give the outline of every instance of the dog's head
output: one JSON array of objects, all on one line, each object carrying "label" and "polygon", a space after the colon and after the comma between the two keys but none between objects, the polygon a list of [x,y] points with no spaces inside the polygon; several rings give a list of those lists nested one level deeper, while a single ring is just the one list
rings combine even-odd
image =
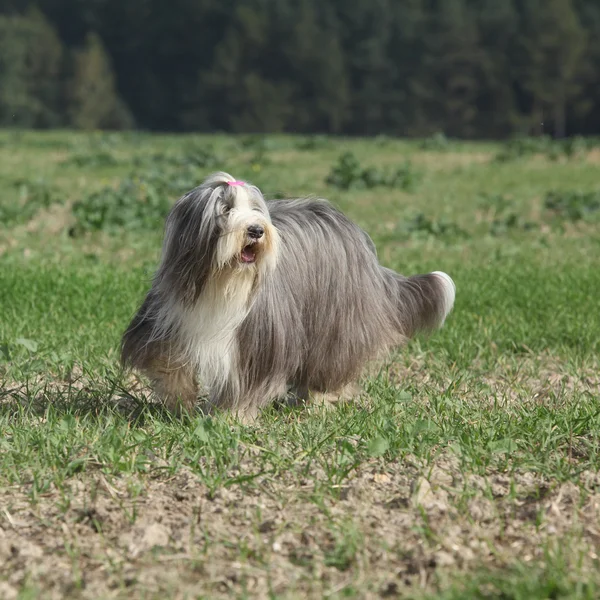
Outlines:
[{"label": "dog's head", "polygon": [[209,277],[223,277],[244,272],[248,275],[263,276],[275,267],[277,258],[278,234],[271,221],[267,205],[259,189],[245,182],[237,181],[227,173],[220,172],[210,176],[202,184],[179,199],[173,207],[166,222],[162,261],[157,276],[160,281],[187,300],[196,301]]}]

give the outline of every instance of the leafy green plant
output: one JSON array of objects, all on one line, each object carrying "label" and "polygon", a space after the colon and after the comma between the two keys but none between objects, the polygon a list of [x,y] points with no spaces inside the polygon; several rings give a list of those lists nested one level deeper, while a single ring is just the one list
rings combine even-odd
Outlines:
[{"label": "leafy green plant", "polygon": [[493,217],[489,227],[490,235],[497,236],[505,235],[511,231],[528,231],[537,228],[537,224],[524,220],[522,216],[514,209],[512,201],[506,196],[502,194],[481,194],[479,202],[480,207]]},{"label": "leafy green plant", "polygon": [[129,230],[149,230],[156,229],[168,213],[173,198],[195,187],[205,174],[200,169],[214,169],[220,160],[213,148],[194,144],[186,144],[178,151],[155,152],[148,155],[138,155],[133,162],[140,172],[124,178],[116,187],[106,186],[100,190],[87,195],[74,204],[73,208],[76,224],[70,229],[70,234],[75,237],[87,231],[105,231],[111,233],[124,229]]},{"label": "leafy green plant", "polygon": [[456,223],[450,220],[444,218],[437,220],[432,219],[421,212],[417,212],[399,221],[392,230],[388,230],[384,233],[379,234],[378,239],[386,242],[411,239],[419,239],[436,238],[444,240],[463,239],[470,237],[470,234]]},{"label": "leafy green plant", "polygon": [[52,204],[59,201],[60,197],[52,186],[44,178],[36,178],[18,179],[12,182],[12,186],[11,201],[0,203],[0,222],[4,224],[13,224],[26,222],[32,218],[40,209],[47,208]]},{"label": "leafy green plant", "polygon": [[177,151],[161,151],[146,155],[139,155],[134,160],[134,164],[139,167],[150,168],[159,168],[163,169],[167,168],[182,169],[211,169],[217,167],[220,162],[220,158],[215,152],[212,146],[193,144],[185,145]]},{"label": "leafy green plant", "polygon": [[296,144],[296,149],[304,151],[311,151],[323,149],[329,147],[331,143],[329,138],[324,135],[312,135],[300,139]]},{"label": "leafy green plant", "polygon": [[506,213],[498,216],[490,223],[490,235],[497,236],[505,235],[511,231],[530,231],[535,229],[538,227],[536,223],[524,220],[519,214],[513,211],[510,211]]},{"label": "leafy green plant", "polygon": [[70,148],[73,153],[80,153],[106,151],[111,151],[122,145],[127,135],[121,133],[97,131],[88,133],[84,138],[79,137],[75,138],[70,144]]},{"label": "leafy green plant", "polygon": [[271,162],[266,149],[264,146],[258,146],[257,148],[248,161],[253,172],[260,172],[264,167],[268,166]]},{"label": "leafy green plant", "polygon": [[428,138],[424,139],[420,144],[420,149],[424,150],[433,151],[445,151],[449,149],[450,143],[446,136],[443,132],[439,132],[434,134]]},{"label": "leafy green plant", "polygon": [[544,207],[554,215],[563,220],[575,221],[588,220],[600,212],[600,192],[558,191],[552,191],[547,194],[544,203]]},{"label": "leafy green plant", "polygon": [[75,237],[87,231],[105,231],[113,234],[120,229],[135,230],[150,230],[159,228],[171,205],[171,201],[162,188],[151,181],[131,178],[125,178],[117,188],[106,187],[99,191],[93,192],[74,204],[72,211],[77,223],[70,229],[70,234]]},{"label": "leafy green plant", "polygon": [[84,138],[78,138],[69,145],[70,155],[62,161],[62,165],[90,168],[94,168],[113,167],[123,163],[123,160],[118,158],[115,154],[115,150],[122,146],[123,140],[123,136],[116,133],[97,132],[90,134]]},{"label": "leafy green plant", "polygon": [[266,152],[278,149],[282,147],[282,142],[275,137],[264,135],[249,135],[241,137],[240,142],[242,149],[257,151]]},{"label": "leafy green plant", "polygon": [[343,190],[380,187],[397,188],[413,192],[421,176],[407,159],[404,165],[393,170],[385,170],[372,167],[362,167],[359,161],[353,153],[347,152],[340,156],[337,163],[332,169],[326,179],[326,183]]},{"label": "leafy green plant", "polygon": [[117,166],[119,162],[112,152],[105,150],[88,151],[78,152],[73,154],[64,161],[63,164],[72,165],[79,167],[95,168],[110,167]]},{"label": "leafy green plant", "polygon": [[579,135],[562,141],[558,144],[561,148],[562,154],[569,158],[580,156],[588,152],[594,146],[593,140],[587,140]]},{"label": "leafy green plant", "polygon": [[341,189],[349,189],[357,184],[358,182],[363,180],[363,170],[358,160],[354,154],[349,151],[339,157],[338,162],[331,170],[326,180],[328,184]]},{"label": "leafy green plant", "polygon": [[392,141],[393,138],[385,134],[379,134],[373,138],[373,141],[376,146],[381,148],[389,146]]},{"label": "leafy green plant", "polygon": [[513,206],[511,201],[505,194],[489,193],[483,193],[479,195],[478,202],[479,207],[484,210],[493,212],[494,214],[498,214]]},{"label": "leafy green plant", "polygon": [[384,185],[387,187],[399,188],[410,193],[415,190],[421,178],[421,174],[415,170],[410,161],[406,160],[403,166],[397,168],[386,178],[384,177]]},{"label": "leafy green plant", "polygon": [[454,222],[444,219],[434,220],[421,213],[417,213],[412,217],[404,221],[397,227],[396,232],[405,237],[426,237],[449,238],[454,237],[463,238],[468,237],[468,233]]},{"label": "leafy green plant", "polygon": [[586,154],[597,143],[592,139],[588,139],[578,136],[561,140],[554,140],[549,136],[532,137],[520,136],[507,141],[502,149],[496,156],[496,162],[508,162],[537,155],[542,155],[552,160],[558,160],[562,158],[571,159],[579,157]]},{"label": "leafy green plant", "polygon": [[356,561],[361,549],[361,538],[360,534],[353,525],[351,521],[344,523],[331,522],[330,526],[330,530],[327,542],[324,549],[324,565],[333,567],[340,571],[345,571],[351,568]]},{"label": "leafy green plant", "polygon": [[501,150],[496,156],[495,160],[498,162],[508,162],[531,156],[538,154],[548,154],[552,144],[552,139],[548,136],[533,137],[521,136],[517,136],[507,141]]}]

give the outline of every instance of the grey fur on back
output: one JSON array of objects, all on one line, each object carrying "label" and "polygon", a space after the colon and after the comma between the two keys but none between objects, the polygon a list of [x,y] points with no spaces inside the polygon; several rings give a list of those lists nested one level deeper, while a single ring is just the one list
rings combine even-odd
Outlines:
[{"label": "grey fur on back", "polygon": [[[272,221],[280,233],[281,243],[279,262],[272,276],[263,282],[248,314],[238,332],[239,369],[245,391],[245,403],[255,403],[268,390],[272,381],[284,381],[295,390],[321,392],[337,390],[358,377],[368,361],[377,357],[383,351],[400,344],[419,330],[432,329],[439,323],[443,291],[431,276],[407,278],[379,265],[374,244],[364,231],[325,201],[300,199],[273,201],[268,204]],[[227,405],[236,406],[235,398],[226,400]]]}]

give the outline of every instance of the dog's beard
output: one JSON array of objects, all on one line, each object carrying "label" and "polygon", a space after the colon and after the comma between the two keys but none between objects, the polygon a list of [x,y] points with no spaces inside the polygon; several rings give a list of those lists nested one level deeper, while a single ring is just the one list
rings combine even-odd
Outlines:
[{"label": "dog's beard", "polygon": [[218,238],[214,261],[214,271],[248,269],[263,273],[270,271],[275,267],[277,256],[278,235],[276,229],[268,222],[260,220],[260,225],[265,232],[260,239],[253,239],[247,235],[247,225],[240,226],[224,231]]}]

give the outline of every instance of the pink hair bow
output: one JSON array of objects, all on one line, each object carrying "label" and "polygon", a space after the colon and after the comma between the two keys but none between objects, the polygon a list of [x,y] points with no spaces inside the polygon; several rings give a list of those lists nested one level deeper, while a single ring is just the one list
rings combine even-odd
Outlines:
[{"label": "pink hair bow", "polygon": [[238,186],[246,184],[244,183],[246,182],[235,180],[237,181],[229,181],[226,183],[230,186]]}]

